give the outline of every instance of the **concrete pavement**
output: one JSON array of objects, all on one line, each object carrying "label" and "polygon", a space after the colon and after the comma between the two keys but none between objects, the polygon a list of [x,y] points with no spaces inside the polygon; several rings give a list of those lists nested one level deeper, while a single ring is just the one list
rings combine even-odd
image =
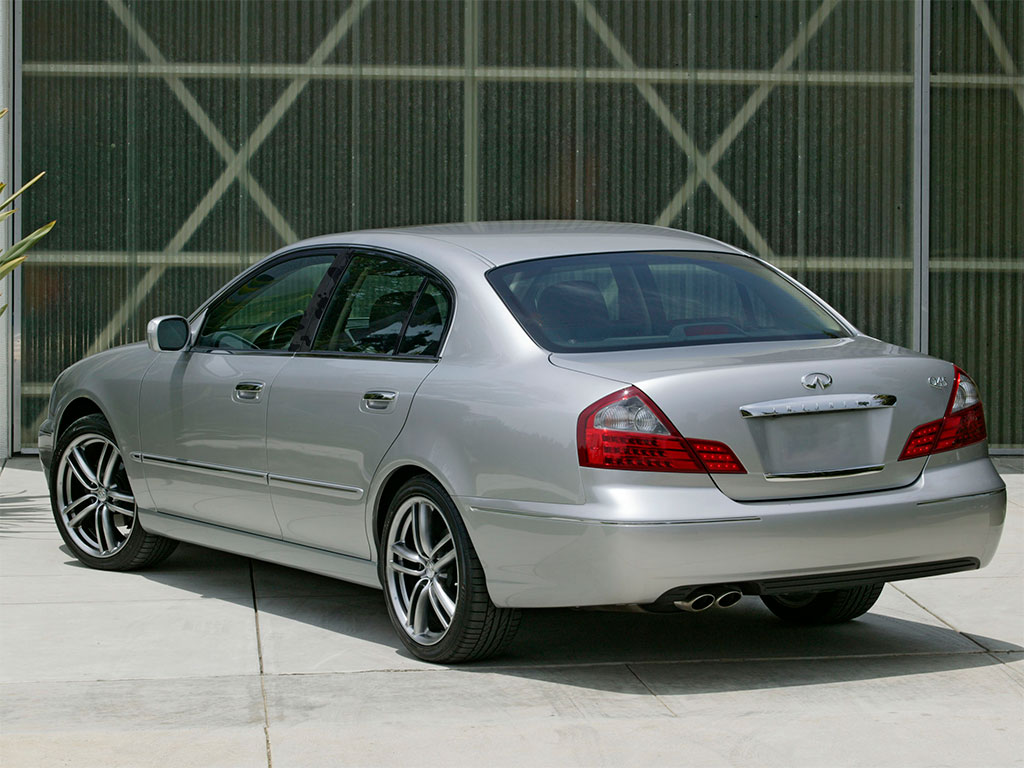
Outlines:
[{"label": "concrete pavement", "polygon": [[557,610],[528,612],[519,635],[504,658],[458,669],[429,666],[407,655],[390,628],[380,592],[184,544],[165,564],[151,571],[111,573],[85,569],[68,553],[54,527],[42,474],[35,459],[14,459],[0,471],[0,765],[6,768],[153,766],[540,766],[1007,766],[1024,764],[1024,478],[1011,458],[1000,460],[1011,498],[1004,540],[993,564],[981,571],[892,584],[866,618],[836,627],[797,629],[778,622],[753,597],[728,610],[666,616]]}]

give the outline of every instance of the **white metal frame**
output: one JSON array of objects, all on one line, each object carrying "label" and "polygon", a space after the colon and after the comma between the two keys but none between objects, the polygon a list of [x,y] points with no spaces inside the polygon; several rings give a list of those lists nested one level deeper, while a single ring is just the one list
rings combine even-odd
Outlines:
[{"label": "white metal frame", "polygon": [[[102,77],[133,76],[161,78],[224,161],[224,170],[160,253],[76,253],[75,264],[135,263],[150,267],[87,350],[89,355],[109,346],[170,265],[218,265],[238,262],[237,253],[192,253],[181,250],[227,191],[237,180],[285,243],[299,239],[295,231],[248,169],[249,161],[313,79],[462,81],[464,94],[463,217],[475,221],[479,208],[479,87],[482,82],[524,82],[627,83],[633,85],[691,164],[687,178],[654,221],[662,226],[673,223],[702,184],[707,186],[746,237],[755,252],[781,266],[808,269],[912,269],[914,273],[914,345],[926,351],[928,342],[927,286],[929,270],[954,269],[1022,271],[1021,265],[992,260],[928,260],[928,158],[929,90],[936,87],[1003,87],[1012,89],[1024,110],[1024,77],[1017,70],[985,0],[970,0],[1005,75],[930,75],[930,0],[915,0],[914,73],[819,72],[794,69],[805,49],[841,0],[821,0],[770,71],[641,69],[590,0],[575,0],[581,32],[588,27],[609,52],[619,68],[493,67],[479,65],[480,15],[478,0],[466,0],[464,21],[464,62],[463,66],[345,65],[325,63],[338,44],[353,30],[370,0],[352,0],[306,62],[299,64],[257,64],[181,63],[168,61],[122,0],[105,0],[116,18],[122,23],[147,60],[141,63],[95,63],[35,62],[23,66],[20,55],[13,57],[15,82],[22,72]],[[908,86],[914,87],[914,157],[913,254],[908,262],[868,259],[842,260],[778,257],[714,168],[776,87],[795,85]],[[289,79],[289,85],[239,149],[232,148],[184,83],[183,78],[244,76]],[[758,86],[706,152],[701,151],[657,91],[656,86],[683,83],[750,85]],[[13,374],[15,396],[10,400],[15,451],[19,446],[20,372],[16,370],[18,356],[5,349],[8,371]],[[60,253],[36,252],[33,264],[65,263]],[[17,323],[20,311],[10,313]],[[42,385],[30,384],[28,392]]]}]

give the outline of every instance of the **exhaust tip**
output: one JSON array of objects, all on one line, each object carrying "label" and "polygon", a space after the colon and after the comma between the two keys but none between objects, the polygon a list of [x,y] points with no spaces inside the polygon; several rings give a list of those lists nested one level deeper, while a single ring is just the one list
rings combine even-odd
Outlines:
[{"label": "exhaust tip", "polygon": [[692,612],[700,612],[711,608],[715,603],[715,596],[709,593],[700,593],[700,594],[682,601],[675,601],[676,607],[682,610]]},{"label": "exhaust tip", "polygon": [[742,597],[742,593],[737,590],[727,590],[718,596],[714,603],[721,608],[727,608],[732,606],[739,602]]}]

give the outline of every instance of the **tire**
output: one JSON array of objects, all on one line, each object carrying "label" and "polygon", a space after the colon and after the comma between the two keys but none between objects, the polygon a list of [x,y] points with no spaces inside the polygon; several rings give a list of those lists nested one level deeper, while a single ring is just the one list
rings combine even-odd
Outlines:
[{"label": "tire", "polygon": [[406,648],[418,658],[435,663],[457,663],[480,660],[500,653],[512,640],[520,624],[521,614],[519,610],[496,607],[489,598],[482,567],[463,523],[450,497],[433,478],[422,474],[406,482],[389,504],[382,532],[378,569],[391,622]]},{"label": "tire", "polygon": [[819,625],[839,623],[852,620],[866,613],[876,602],[884,587],[884,582],[834,591],[784,594],[775,596],[765,595],[760,598],[771,612],[786,622],[803,625]]},{"label": "tire", "polygon": [[105,570],[132,570],[154,565],[168,557],[178,545],[176,541],[147,533],[137,519],[135,499],[115,436],[103,415],[94,414],[77,419],[58,439],[50,469],[49,485],[53,515],[62,538],[76,558],[89,567]]}]

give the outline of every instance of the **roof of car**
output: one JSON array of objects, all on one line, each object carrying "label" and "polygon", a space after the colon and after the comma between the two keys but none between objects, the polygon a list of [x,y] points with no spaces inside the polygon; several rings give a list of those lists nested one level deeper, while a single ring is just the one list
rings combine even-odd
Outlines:
[{"label": "roof of car", "polygon": [[544,257],[569,254],[642,250],[689,250],[743,253],[739,249],[709,237],[670,228],[632,223],[557,220],[553,221],[495,221],[456,223],[357,231],[314,238],[304,244],[314,244],[346,242],[389,247],[402,250],[410,245],[410,239],[421,238],[448,244],[473,253],[491,263],[497,265]]}]

